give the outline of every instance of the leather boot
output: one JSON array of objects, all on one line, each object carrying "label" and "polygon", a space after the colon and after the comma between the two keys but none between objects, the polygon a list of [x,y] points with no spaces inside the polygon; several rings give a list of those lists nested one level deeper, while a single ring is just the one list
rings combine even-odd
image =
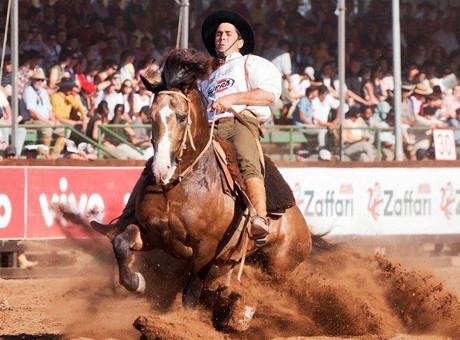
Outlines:
[{"label": "leather boot", "polygon": [[65,138],[63,137],[58,137],[55,142],[54,145],[52,153],[54,155],[59,155],[62,151],[64,149],[65,143]]},{"label": "leather boot", "polygon": [[24,253],[23,253],[19,255],[18,255],[17,259],[18,265],[18,267],[22,269],[26,269],[31,268],[37,265],[39,263],[36,261],[29,261]]},{"label": "leather boot", "polygon": [[251,217],[251,222],[252,226],[250,238],[255,240],[257,246],[262,246],[266,243],[268,234],[270,233],[269,225],[269,221],[267,218],[266,199],[266,195],[264,183],[263,179],[255,177],[248,178],[246,181],[247,194],[256,212],[255,216]]}]

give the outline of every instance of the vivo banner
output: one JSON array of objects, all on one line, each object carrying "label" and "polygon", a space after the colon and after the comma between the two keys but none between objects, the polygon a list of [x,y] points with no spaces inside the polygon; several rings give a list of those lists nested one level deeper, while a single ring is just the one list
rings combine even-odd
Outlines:
[{"label": "vivo banner", "polygon": [[[52,167],[0,167],[0,239],[52,239],[65,237],[62,228],[72,227],[64,220],[57,221],[56,213],[52,206],[62,204],[84,216],[90,214],[99,220],[108,222],[120,214],[142,169],[138,167]],[[72,228],[72,235],[79,236],[78,228]]]},{"label": "vivo banner", "polygon": [[441,234],[460,234],[460,169],[456,168],[283,168],[281,172],[292,188],[299,206],[314,233],[330,233],[336,235],[352,234],[363,235]]},{"label": "vivo banner", "polygon": [[[314,233],[375,235],[430,234],[460,234],[460,169],[454,168],[282,168],[281,172],[293,189],[297,203]],[[0,239],[48,239],[65,237],[62,228],[73,228],[71,233],[78,235],[78,228],[73,227],[65,221],[57,221],[53,205],[62,204],[84,216],[90,214],[101,221],[107,222],[120,214],[142,169],[138,167],[52,167],[0,167]]]}]

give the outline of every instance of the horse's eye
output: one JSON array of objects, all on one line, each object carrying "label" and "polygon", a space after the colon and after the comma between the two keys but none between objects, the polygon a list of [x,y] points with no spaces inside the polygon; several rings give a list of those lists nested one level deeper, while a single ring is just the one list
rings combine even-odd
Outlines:
[{"label": "horse's eye", "polygon": [[179,123],[181,123],[181,124],[186,122],[187,118],[187,116],[185,115],[177,114],[176,116]]}]

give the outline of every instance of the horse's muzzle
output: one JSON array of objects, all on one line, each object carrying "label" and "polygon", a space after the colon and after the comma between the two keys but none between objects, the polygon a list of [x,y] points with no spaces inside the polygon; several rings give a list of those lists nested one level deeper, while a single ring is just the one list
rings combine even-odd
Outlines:
[{"label": "horse's muzzle", "polygon": [[176,169],[176,165],[177,164],[166,161],[159,159],[154,159],[154,162],[152,162],[152,172],[157,183],[164,185],[167,185],[170,181],[174,174]]}]

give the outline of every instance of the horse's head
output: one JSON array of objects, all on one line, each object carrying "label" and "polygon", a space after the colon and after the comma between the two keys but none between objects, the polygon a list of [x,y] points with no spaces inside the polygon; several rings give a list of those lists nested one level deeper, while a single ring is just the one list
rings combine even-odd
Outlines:
[{"label": "horse's head", "polygon": [[209,69],[208,59],[201,54],[192,50],[174,50],[168,56],[163,65],[161,82],[153,85],[144,79],[145,86],[156,94],[151,110],[152,126],[152,142],[154,150],[154,159],[152,165],[152,171],[157,183],[164,185],[168,184],[177,173],[178,168],[184,169],[204,146],[209,136],[209,130],[206,113],[199,94],[196,88],[196,80],[201,78],[207,74]]}]

